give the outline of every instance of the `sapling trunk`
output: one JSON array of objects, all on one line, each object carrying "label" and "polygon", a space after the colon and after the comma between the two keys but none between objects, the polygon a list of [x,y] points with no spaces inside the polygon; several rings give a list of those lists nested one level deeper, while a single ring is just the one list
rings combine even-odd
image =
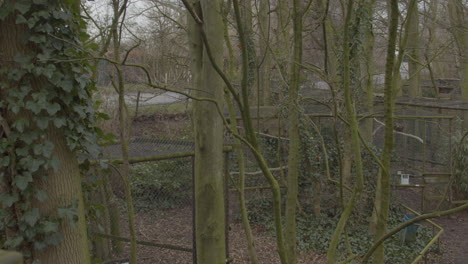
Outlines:
[{"label": "sapling trunk", "polygon": [[350,75],[351,71],[350,66],[350,52],[349,43],[350,25],[353,14],[353,0],[349,0],[347,6],[347,10],[344,27],[343,54],[343,84],[346,110],[349,118],[349,128],[351,131],[351,136],[352,150],[354,158],[356,171],[356,178],[354,187],[350,198],[346,204],[343,212],[332,236],[330,244],[327,253],[327,264],[335,264],[337,259],[336,252],[341,235],[343,232],[351,214],[355,207],[357,202],[360,198],[363,187],[363,167],[361,155],[359,133],[359,129],[356,114],[352,100],[351,91]]},{"label": "sapling trunk", "polygon": [[[238,162],[239,172],[239,179],[237,184],[238,200],[241,216],[242,224],[246,236],[248,252],[251,263],[255,264],[259,263],[255,247],[255,244],[248,216],[248,212],[245,200],[245,156],[239,139],[235,138],[234,140],[236,157]],[[229,70],[229,75],[231,79],[234,75],[234,57],[232,45],[229,37],[227,15],[229,9],[225,7],[225,16],[223,17],[224,27],[224,38],[228,50]],[[239,133],[235,109],[230,94],[227,92],[225,96],[225,100],[228,107],[231,124],[231,128],[235,133]]]},{"label": "sapling trunk", "polygon": [[[130,264],[137,264],[137,251],[134,208],[130,180],[129,148],[129,143],[130,133],[128,113],[125,101],[125,89],[122,70],[120,65],[115,65],[116,72],[117,83],[113,82],[114,88],[118,91],[119,123],[119,133],[121,145],[122,157],[121,175],[124,186],[127,209],[128,225],[130,236]],[[112,37],[114,56],[114,60],[120,61],[120,56],[121,48],[120,50],[121,31],[118,30],[118,23],[112,23]],[[113,0],[114,19],[119,21],[120,17],[119,12],[119,1]],[[128,1],[124,1],[125,6]]]},{"label": "sapling trunk", "polygon": [[[394,96],[395,89],[392,84],[394,83],[394,72],[396,43],[398,23],[398,0],[390,0],[390,21],[388,29],[389,34],[385,72],[384,97],[384,112],[385,126],[384,145],[381,159],[383,167],[379,171],[380,176],[378,186],[381,189],[376,189],[376,192],[380,193],[380,201],[376,201],[377,225],[374,241],[378,241],[387,231],[387,224],[390,200],[390,176],[389,172],[391,163],[391,156],[394,142],[393,130]],[[384,249],[383,245],[380,245],[375,252],[373,261],[377,264],[384,263]]]}]

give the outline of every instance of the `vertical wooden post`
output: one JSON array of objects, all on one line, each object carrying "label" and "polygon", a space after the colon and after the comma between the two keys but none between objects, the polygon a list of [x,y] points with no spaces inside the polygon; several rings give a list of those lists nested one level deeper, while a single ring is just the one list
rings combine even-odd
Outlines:
[{"label": "vertical wooden post", "polygon": [[195,210],[196,212],[195,205],[196,207],[195,198],[195,156],[193,155],[191,156],[192,170],[192,248],[192,252],[193,264],[197,264],[197,254],[196,235],[196,223]]},{"label": "vertical wooden post", "polygon": [[424,140],[423,145],[423,173],[425,173],[426,166],[426,162],[427,156],[426,158],[427,152],[426,153],[427,138],[427,134],[426,127],[427,123],[425,118],[423,121],[423,136]]},{"label": "vertical wooden post", "polygon": [[140,97],[140,93],[142,92],[138,91],[137,94],[136,108],[135,113],[135,119],[138,115],[139,105]]},{"label": "vertical wooden post", "polygon": [[226,255],[226,260],[229,259],[229,188],[228,184],[229,176],[229,153],[227,150],[224,155],[225,155],[224,167],[225,173],[224,182],[224,186],[225,206],[225,235]]}]

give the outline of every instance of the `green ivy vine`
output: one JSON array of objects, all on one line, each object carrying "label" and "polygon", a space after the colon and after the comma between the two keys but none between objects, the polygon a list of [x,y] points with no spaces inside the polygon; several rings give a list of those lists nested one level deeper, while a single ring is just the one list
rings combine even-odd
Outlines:
[{"label": "green ivy vine", "polygon": [[[44,179],[51,170],[57,171],[60,166],[59,158],[54,155],[54,144],[45,137],[46,131],[52,128],[59,129],[65,136],[67,144],[72,151],[83,152],[94,155],[98,153],[94,124],[95,116],[91,93],[95,89],[90,79],[90,66],[82,60],[87,53],[81,48],[86,37],[81,20],[59,1],[37,0],[19,0],[17,1],[4,1],[0,9],[0,22],[11,16],[16,16],[16,24],[27,27],[24,45],[30,50],[26,53],[18,54],[14,57],[14,66],[0,65],[0,89],[2,96],[0,100],[0,112],[3,131],[0,144],[0,248],[21,249],[26,257],[30,257],[33,249],[42,250],[49,246],[59,244],[63,237],[59,230],[60,222],[67,221],[73,225],[78,217],[78,200],[65,207],[57,208],[54,215],[42,215],[38,208],[34,208],[31,201],[36,200],[47,203],[47,192],[36,187],[34,183],[39,179]],[[2,237],[2,230],[14,230],[12,236]],[[11,131],[6,132],[5,126]]]}]

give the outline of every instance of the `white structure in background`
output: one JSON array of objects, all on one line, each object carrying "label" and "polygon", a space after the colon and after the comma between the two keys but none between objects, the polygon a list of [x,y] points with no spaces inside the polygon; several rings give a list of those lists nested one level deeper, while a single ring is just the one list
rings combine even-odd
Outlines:
[{"label": "white structure in background", "polygon": [[330,87],[328,83],[324,81],[318,81],[313,84],[313,88],[315,89],[324,90],[330,90]]},{"label": "white structure in background", "polygon": [[[142,92],[140,95],[139,104],[140,106],[159,105],[170,104],[189,101],[188,98],[184,95],[173,92],[166,92],[162,94],[158,95],[151,93],[146,93]],[[126,103],[130,106],[135,106],[137,99],[137,93],[133,93],[125,96]]]},{"label": "white structure in background", "polygon": [[409,69],[408,62],[402,62],[400,66],[400,76],[402,80],[410,79],[409,78]]}]

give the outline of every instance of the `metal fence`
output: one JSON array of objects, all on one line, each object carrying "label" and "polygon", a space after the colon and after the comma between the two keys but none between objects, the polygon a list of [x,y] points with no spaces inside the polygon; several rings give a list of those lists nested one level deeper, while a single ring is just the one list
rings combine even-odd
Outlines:
[{"label": "metal fence", "polygon": [[[130,169],[130,184],[135,212],[135,226],[137,237],[139,263],[196,263],[194,228],[193,166],[194,146],[193,142],[174,140],[166,140],[142,138],[135,138],[129,143]],[[93,170],[99,186],[95,190],[103,195],[88,195],[87,204],[102,207],[92,226],[94,236],[96,260],[114,260],[106,263],[125,263],[129,250],[129,233],[125,188],[121,170],[122,155],[120,144],[103,147],[103,155],[99,163],[101,167]],[[111,229],[118,222],[120,232],[116,232]],[[119,240],[124,248],[115,250]],[[118,212],[117,218],[111,216],[113,210]],[[101,249],[107,247],[106,251]]]},{"label": "metal fence", "polygon": [[[135,224],[139,242],[139,263],[194,263],[193,200],[193,152],[194,146],[192,142],[173,140],[140,139],[132,139],[130,146],[131,184],[136,212],[136,220]],[[427,199],[431,196],[439,196],[444,193],[446,184],[426,182],[425,175],[450,173],[450,161],[452,145],[452,135],[460,129],[454,116],[425,110],[408,108],[398,110],[395,114],[394,134],[395,138],[391,171],[394,186],[402,185],[398,171],[411,175],[409,184],[424,185],[425,189],[413,186],[395,187],[394,194],[397,199],[420,211],[436,206],[438,202]],[[320,207],[332,207],[337,201],[337,189],[329,180],[339,180],[339,156],[346,148],[346,123],[326,113],[309,114],[301,121],[305,124],[301,129],[301,147],[300,190],[299,195],[301,210],[310,211],[320,211]],[[284,192],[286,183],[288,147],[287,129],[275,124],[285,124],[286,120],[274,117],[267,120],[258,120],[256,124],[262,153]],[[229,255],[239,261],[246,260],[245,237],[242,229],[236,184],[239,180],[238,162],[234,153],[229,154],[226,182],[229,189],[227,203],[229,238]],[[269,185],[249,149],[244,148],[246,167],[245,196],[248,209],[252,212],[251,217],[264,217],[259,212],[271,212],[271,193]],[[118,165],[112,165],[107,171],[113,198],[117,201],[121,229],[120,240],[126,240],[129,236],[126,212],[124,186],[119,174]],[[372,122],[372,141],[368,142],[368,146],[378,157],[383,146],[384,138],[384,118],[376,115],[369,117],[360,116],[362,124],[367,120]],[[253,229],[259,252],[275,249],[274,238],[264,236],[266,225],[254,224]],[[378,166],[367,149],[363,148],[363,156],[369,180],[377,175]],[[102,159],[119,163],[121,159],[121,148],[119,144],[105,147]],[[110,234],[110,228],[98,228],[94,232]],[[124,258],[125,254],[113,254],[112,259]],[[250,219],[255,223],[261,223],[262,219]],[[128,252],[128,243],[125,243],[123,252]],[[325,159],[329,164],[329,174],[325,165]],[[408,188],[417,188],[409,193]],[[101,236],[106,241],[111,237]],[[323,146],[327,152],[325,157]]]}]

